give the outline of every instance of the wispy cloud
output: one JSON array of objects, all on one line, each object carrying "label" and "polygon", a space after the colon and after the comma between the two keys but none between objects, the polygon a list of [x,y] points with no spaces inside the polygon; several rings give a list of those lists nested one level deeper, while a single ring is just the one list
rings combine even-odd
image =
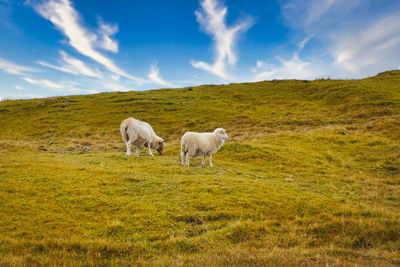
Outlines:
[{"label": "wispy cloud", "polygon": [[27,77],[22,78],[27,82],[31,84],[37,85],[53,89],[63,89],[65,86],[59,83],[54,82],[44,79],[38,80],[29,78]]},{"label": "wispy cloud", "polygon": [[82,89],[82,87],[86,88],[91,85],[91,83],[87,84],[84,84],[84,86],[82,86],[81,81],[78,82],[74,80],[72,82],[72,80],[57,82],[46,79],[36,79],[25,77],[21,78],[27,82],[27,83],[41,87],[50,89],[52,91],[57,92],[57,94],[74,94],[83,93],[85,92],[90,93],[90,89]]},{"label": "wispy cloud", "polygon": [[[115,32],[115,29],[111,29],[107,25],[103,30],[101,42],[98,41],[99,37],[94,33],[82,26],[80,17],[78,13],[74,8],[69,0],[50,0],[34,6],[34,8],[41,16],[50,21],[68,38],[68,43],[80,53],[94,60],[104,66],[110,71],[118,75],[137,81],[142,82],[142,79],[133,76],[127,73],[116,65],[113,61],[99,52],[95,48],[96,46],[107,47],[108,50],[117,51],[115,47],[116,43],[112,41],[110,42],[109,36]],[[106,40],[107,45],[104,45],[104,40]]]},{"label": "wispy cloud", "polygon": [[76,75],[79,73],[73,69],[71,69],[68,67],[64,66],[60,66],[54,65],[50,63],[44,62],[46,61],[40,61],[40,60],[36,63],[42,66],[54,69],[60,71],[73,74]]},{"label": "wispy cloud", "polygon": [[364,0],[354,0],[350,1],[346,0],[282,0],[282,14],[286,21],[291,27],[299,29],[300,28],[313,32],[328,29],[335,25],[337,26],[342,25],[342,18],[348,15],[353,10],[359,6]]},{"label": "wispy cloud", "polygon": [[112,24],[107,24],[100,20],[99,24],[100,30],[99,28],[99,33],[101,37],[98,43],[98,46],[106,50],[108,50],[115,53],[118,53],[118,42],[110,37],[118,32],[118,25],[116,24],[110,25]]},{"label": "wispy cloud", "polygon": [[[319,54],[321,61],[318,67],[324,71],[326,76],[353,77],[362,77],[375,74],[384,70],[395,69],[399,65],[400,59],[400,20],[400,2],[392,2],[390,7],[383,4],[378,7],[376,1],[370,0],[283,0],[282,9],[282,16],[290,27],[295,30],[297,35],[311,35],[318,43]],[[309,68],[317,69],[313,62],[309,62]]]},{"label": "wispy cloud", "polygon": [[37,63],[43,66],[55,69],[63,72],[70,73],[76,75],[84,75],[86,76],[100,78],[101,76],[100,72],[96,70],[93,70],[87,66],[86,65],[83,61],[77,59],[70,56],[66,53],[64,51],[60,51],[61,59],[62,57],[62,62],[60,66],[58,66],[42,61],[38,61]]},{"label": "wispy cloud", "polygon": [[120,91],[131,91],[132,89],[132,87],[127,86],[123,84],[110,81],[103,81],[101,86],[102,86],[101,88],[105,90]]},{"label": "wispy cloud", "polygon": [[277,58],[279,62],[278,64],[268,64],[263,61],[257,61],[257,66],[253,70],[256,74],[254,80],[257,81],[275,79],[312,79],[320,77],[317,70],[313,69],[313,65],[309,62],[301,60],[296,52],[290,59]]},{"label": "wispy cloud", "polygon": [[298,45],[299,52],[304,49],[304,48],[308,42],[312,39],[314,35],[312,34],[309,35],[301,41]]},{"label": "wispy cloud", "polygon": [[39,70],[34,68],[17,64],[9,61],[2,58],[0,58],[0,70],[1,70],[7,73],[17,75],[26,75],[30,73],[38,72]]},{"label": "wispy cloud", "polygon": [[214,42],[215,50],[215,60],[213,64],[211,64],[201,61],[190,61],[193,67],[205,70],[225,79],[229,76],[227,72],[227,65],[235,65],[237,60],[237,56],[234,50],[240,33],[245,31],[252,26],[252,20],[248,18],[230,27],[226,26],[227,7],[221,5],[215,0],[203,0],[201,3],[201,9],[197,10],[195,13],[197,20],[201,27],[201,29],[211,36]]},{"label": "wispy cloud", "polygon": [[156,64],[152,64],[150,72],[147,77],[151,80],[150,81],[154,82],[161,85],[168,87],[175,87],[174,85],[161,78],[159,73],[159,69]]},{"label": "wispy cloud", "polygon": [[330,38],[334,41],[333,54],[335,59],[335,63],[354,73],[365,73],[372,74],[375,72],[389,69],[393,69],[397,67],[400,61],[400,11],[398,14],[385,17],[377,21],[365,29],[350,30],[349,32],[332,34]]},{"label": "wispy cloud", "polygon": [[254,79],[256,81],[275,79],[313,79],[321,76],[321,71],[315,66],[318,65],[314,62],[305,60],[300,58],[299,55],[313,36],[309,35],[300,42],[299,42],[297,46],[298,48],[289,59],[285,59],[281,57],[276,57],[277,63],[273,64],[269,64],[264,61],[260,60],[256,61],[256,67],[252,68],[252,72],[256,73]]},{"label": "wispy cloud", "polygon": [[19,94],[12,94],[6,93],[8,94],[0,95],[0,101],[12,100],[19,99],[28,99],[39,98],[43,98],[43,95],[35,94],[25,93],[21,95]]},{"label": "wispy cloud", "polygon": [[337,0],[290,0],[285,3],[282,7],[283,9],[283,13],[287,19],[291,22],[297,23],[301,23],[301,26],[309,25],[316,21],[324,15],[336,2],[340,2]]}]

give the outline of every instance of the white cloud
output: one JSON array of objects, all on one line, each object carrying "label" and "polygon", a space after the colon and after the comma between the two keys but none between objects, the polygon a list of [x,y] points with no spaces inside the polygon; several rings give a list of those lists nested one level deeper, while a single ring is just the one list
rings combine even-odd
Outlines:
[{"label": "white cloud", "polygon": [[40,98],[44,97],[42,95],[34,94],[30,94],[24,93],[23,95],[15,94],[0,95],[0,101],[12,100],[21,99],[27,99]]},{"label": "white cloud", "polygon": [[388,16],[377,21],[367,28],[352,30],[348,32],[331,34],[331,38],[334,42],[333,48],[333,52],[335,63],[349,71],[356,74],[365,73],[372,74],[380,71],[397,68],[400,61],[400,12],[399,14]]},{"label": "white cloud", "polygon": [[87,92],[89,91],[86,89],[82,89],[81,87],[87,87],[92,85],[92,83],[86,84],[82,86],[81,82],[83,81],[78,82],[74,80],[74,81],[69,80],[67,81],[56,82],[45,79],[34,79],[25,77],[22,79],[29,83],[35,85],[48,88],[58,93],[59,94],[75,94]]},{"label": "white cloud", "polygon": [[267,80],[274,79],[314,79],[320,76],[317,70],[313,69],[313,65],[309,62],[301,60],[296,52],[291,58],[287,60],[278,57],[279,64],[268,64],[262,61],[257,61],[257,65],[255,69],[252,70],[255,72],[259,72],[255,76],[255,81]]},{"label": "white cloud", "polygon": [[100,91],[92,89],[91,90],[87,90],[87,93],[92,94],[100,93]]},{"label": "white cloud", "polygon": [[[75,90],[79,90],[83,93],[90,93],[90,94],[103,92],[116,91],[131,91],[135,89],[135,87],[132,87],[132,83],[128,80],[120,81],[122,82],[117,82],[112,79],[112,75],[105,75],[104,77],[97,79],[91,80],[93,79],[88,79],[80,80],[79,83],[72,83],[64,81],[63,84],[71,88],[75,88]],[[83,88],[85,89],[78,89]]]},{"label": "white cloud", "polygon": [[76,75],[83,75],[100,79],[99,81],[110,90],[123,91],[131,90],[131,88],[119,82],[120,77],[124,77],[136,81],[139,86],[145,83],[155,83],[170,87],[174,86],[160,77],[158,68],[154,66],[148,76],[149,80],[132,76],[127,73],[115,65],[113,61],[96,50],[99,48],[116,53],[118,52],[118,42],[111,37],[118,32],[118,25],[104,23],[100,18],[99,23],[99,28],[96,34],[83,26],[80,15],[74,8],[69,0],[50,0],[41,4],[33,5],[34,8],[41,16],[50,21],[67,37],[67,42],[80,53],[92,59],[106,67],[112,73],[111,80],[103,77],[105,75],[96,70],[91,69],[82,61],[72,57],[61,51],[62,62],[58,65],[51,64],[43,61],[37,61],[40,65]]},{"label": "white cloud", "polygon": [[40,60],[36,63],[42,66],[50,68],[64,72],[69,73],[76,75],[78,74],[78,72],[65,66],[57,66]]},{"label": "white cloud", "polygon": [[132,91],[132,88],[128,86],[118,83],[117,83],[110,81],[105,81],[105,80],[101,82],[101,86],[104,90],[121,91]]},{"label": "white cloud", "polygon": [[109,25],[111,24],[106,24],[103,22],[101,20],[99,24],[100,28],[99,32],[101,36],[100,42],[99,40],[98,45],[98,46],[106,50],[108,50],[115,53],[118,53],[118,43],[117,41],[110,38],[110,37],[118,32],[118,26],[117,24]]},{"label": "white cloud", "polygon": [[287,20],[294,22],[301,23],[305,25],[309,25],[314,22],[318,20],[322,16],[331,8],[334,3],[340,1],[334,0],[290,0],[282,7],[284,12],[283,12]]},{"label": "white cloud", "polygon": [[7,73],[17,75],[26,75],[30,73],[38,72],[40,70],[38,70],[34,68],[21,65],[14,63],[4,59],[0,58],[0,70],[1,70]]},{"label": "white cloud", "polygon": [[31,84],[37,85],[50,88],[53,89],[63,89],[65,86],[59,83],[56,83],[45,79],[37,80],[26,77],[22,78],[27,82]]},{"label": "white cloud", "polygon": [[[80,53],[92,59],[106,67],[110,71],[116,74],[142,83],[142,79],[130,75],[121,69],[110,59],[94,49],[98,44],[98,36],[94,33],[83,27],[80,22],[81,18],[69,0],[50,0],[38,5],[34,5],[35,10],[43,17],[53,23],[59,31],[60,30],[68,39],[68,43]],[[109,37],[110,33],[108,30],[107,34],[103,34],[103,38],[105,36]],[[111,48],[115,50],[115,47]]]},{"label": "white cloud", "polygon": [[309,35],[301,41],[298,45],[298,47],[300,51],[303,50],[307,43],[312,39],[314,35],[312,34]]},{"label": "white cloud", "polygon": [[196,11],[195,14],[198,22],[201,26],[202,30],[211,36],[214,42],[216,56],[213,65],[202,61],[190,61],[193,67],[205,70],[225,79],[229,76],[227,72],[227,64],[233,66],[237,60],[237,56],[234,50],[237,42],[239,33],[243,32],[253,25],[250,19],[240,22],[233,26],[229,27],[226,24],[227,8],[223,6],[220,6],[217,0],[203,0],[201,3],[201,9]]},{"label": "white cloud", "polygon": [[370,0],[356,0],[352,1],[344,0],[283,0],[282,11],[282,16],[298,37],[308,35],[315,39],[314,50],[318,46],[318,51],[312,50],[313,54],[319,57],[319,65],[315,66],[313,61],[309,62],[309,68],[323,70],[326,76],[334,76],[344,78],[358,78],[376,74],[383,71],[397,68],[400,61],[400,19],[400,2],[392,1],[391,5],[377,5],[376,1]]},{"label": "white cloud", "polygon": [[310,12],[308,17],[306,23],[310,23],[315,21],[319,19],[324,13],[328,11],[331,6],[337,1],[335,0],[322,0],[318,1],[318,4],[314,4],[317,2],[310,2],[313,3],[310,9]]},{"label": "white cloud", "polygon": [[298,49],[293,55],[290,59],[284,59],[280,57],[276,57],[278,64],[268,64],[261,60],[256,60],[256,67],[252,68],[252,72],[256,73],[254,80],[257,81],[275,79],[313,79],[321,76],[320,69],[315,67],[319,64],[315,62],[302,60],[299,56],[300,52],[304,49],[306,45],[313,36],[311,34],[305,38],[297,45]]},{"label": "white cloud", "polygon": [[151,66],[151,70],[147,77],[152,81],[158,84],[168,87],[175,87],[174,85],[168,82],[161,78],[159,74],[159,70],[156,64],[154,64]]},{"label": "white cloud", "polygon": [[111,75],[111,79],[117,82],[120,80],[120,76],[118,75]]},{"label": "white cloud", "polygon": [[66,53],[64,51],[60,51],[61,57],[63,61],[61,65],[62,66],[56,66],[47,62],[39,61],[37,63],[43,66],[51,68],[68,73],[70,73],[76,75],[84,75],[86,76],[100,78],[101,76],[100,72],[96,70],[93,70],[86,66],[84,62],[70,56]]},{"label": "white cloud", "polygon": [[312,32],[331,27],[332,27],[332,24],[337,26],[341,24],[342,20],[341,19],[349,14],[349,12],[358,7],[364,0],[354,0],[350,1],[346,0],[287,0],[283,1],[282,10],[282,14],[286,21],[292,28],[302,28]]}]

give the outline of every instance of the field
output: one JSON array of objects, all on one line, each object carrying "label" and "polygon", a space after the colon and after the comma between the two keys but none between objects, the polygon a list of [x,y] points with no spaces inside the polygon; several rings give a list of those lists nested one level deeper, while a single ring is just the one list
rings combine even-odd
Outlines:
[{"label": "field", "polygon": [[[199,87],[139,92],[121,92],[27,100],[0,101],[0,266],[43,265],[74,265],[246,266],[263,265],[270,266],[329,265],[400,266],[400,71],[391,71],[361,80],[336,80],[324,79],[312,81],[289,80],[225,85],[204,85]],[[230,138],[213,158],[214,167],[200,167],[201,159],[192,159],[190,169],[179,166],[180,136],[186,131],[212,131],[217,127],[225,128]],[[119,130],[120,121],[131,116],[148,122],[167,143],[163,156],[149,157],[144,150],[139,158],[126,156]],[[90,152],[83,152],[82,147],[90,147]]]}]

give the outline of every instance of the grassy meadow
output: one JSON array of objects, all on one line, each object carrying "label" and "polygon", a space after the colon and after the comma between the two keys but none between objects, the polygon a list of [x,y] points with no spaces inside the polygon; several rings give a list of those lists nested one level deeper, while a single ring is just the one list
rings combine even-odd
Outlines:
[{"label": "grassy meadow", "polygon": [[[0,101],[0,266],[62,265],[237,266],[296,266],[300,265],[367,266],[400,266],[400,71],[390,71],[362,80],[336,80],[324,79],[312,81],[283,80],[223,85],[206,85],[190,88],[157,90],[141,92],[121,92],[27,100]],[[225,128],[230,138],[213,158],[214,167],[201,167],[201,158],[191,159],[191,168],[180,167],[180,138],[185,131],[212,131],[217,127]],[[158,135],[167,141],[163,156],[150,157],[143,150],[140,157],[127,157],[119,131],[120,122],[127,117],[134,117],[150,123]],[[90,152],[83,152],[82,147],[90,147]]]}]

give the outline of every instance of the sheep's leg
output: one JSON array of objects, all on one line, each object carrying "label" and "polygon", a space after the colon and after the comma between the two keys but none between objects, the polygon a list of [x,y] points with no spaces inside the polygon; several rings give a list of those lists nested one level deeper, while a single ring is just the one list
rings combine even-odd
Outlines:
[{"label": "sheep's leg", "polygon": [[185,166],[184,160],[185,154],[185,152],[181,151],[181,165],[184,166]]},{"label": "sheep's leg", "polygon": [[126,154],[127,156],[131,156],[132,154],[132,152],[130,148],[131,144],[131,139],[129,139],[126,144],[127,148]]},{"label": "sheep's leg", "polygon": [[139,157],[140,153],[140,149],[139,146],[137,146],[137,150],[136,151],[135,156]]},{"label": "sheep's leg", "polygon": [[204,166],[205,164],[205,156],[206,158],[205,154],[202,159],[202,161],[201,165]]},{"label": "sheep's leg", "polygon": [[212,156],[210,153],[209,158],[209,166],[212,167],[213,167],[212,160]]},{"label": "sheep's leg", "polygon": [[187,153],[186,156],[186,167],[189,167],[189,153]]},{"label": "sheep's leg", "polygon": [[151,150],[150,144],[148,144],[149,156],[154,156]]}]

